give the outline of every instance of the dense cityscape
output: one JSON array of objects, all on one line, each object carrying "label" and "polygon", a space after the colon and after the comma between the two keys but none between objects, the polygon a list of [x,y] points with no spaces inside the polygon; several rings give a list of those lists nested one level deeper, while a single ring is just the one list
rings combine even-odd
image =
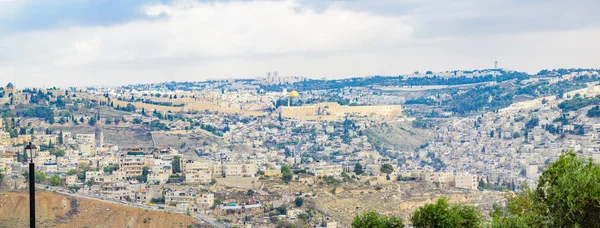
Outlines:
[{"label": "dense cityscape", "polygon": [[598,61],[600,30],[599,0],[544,1],[464,0],[72,0],[60,1],[0,0],[0,228],[42,227],[121,228],[403,228],[538,228],[561,227],[600,228],[600,71]]},{"label": "dense cityscape", "polygon": [[[413,205],[394,208],[404,217],[428,200],[418,199],[427,196],[413,193],[404,198],[405,191],[418,187],[433,195],[446,196],[459,202],[477,204],[485,211],[502,202],[502,191],[519,191],[524,184],[534,188],[542,171],[568,149],[599,162],[600,158],[597,143],[600,126],[597,120],[598,71],[591,69],[542,71],[536,75],[492,69],[491,70],[446,72],[337,80],[319,80],[273,75],[270,71],[265,78],[198,82],[174,82],[116,87],[20,88],[11,82],[2,89],[2,122],[0,129],[0,168],[3,178],[3,189],[27,189],[27,154],[24,146],[32,143],[38,147],[33,158],[36,167],[35,180],[39,188],[72,196],[84,197],[152,210],[186,214],[217,227],[284,223],[327,227],[348,226],[354,210],[336,202],[368,192],[374,195],[402,194],[400,201],[413,201]],[[453,104],[463,93],[482,93],[481,105],[462,113],[454,111]],[[496,98],[485,93],[501,86],[507,94],[513,89],[520,93],[508,102],[493,102]],[[565,81],[574,85],[572,92],[554,88]],[[356,210],[380,208],[357,203]],[[305,86],[317,83],[330,85],[324,88]]]}]

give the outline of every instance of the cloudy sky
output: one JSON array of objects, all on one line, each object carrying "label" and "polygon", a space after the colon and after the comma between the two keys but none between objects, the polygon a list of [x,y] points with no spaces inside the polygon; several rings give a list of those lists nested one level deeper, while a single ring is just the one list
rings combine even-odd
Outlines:
[{"label": "cloudy sky", "polygon": [[167,81],[194,81],[217,78],[244,78],[264,76],[266,71],[279,71],[279,75],[297,75],[315,78],[337,78],[372,75],[394,75],[427,70],[437,71],[492,68],[495,58],[504,69],[534,72],[547,68],[599,68],[600,62],[600,1],[596,0],[325,0],[271,1],[115,0],[0,0],[0,83],[4,84],[15,79],[17,86],[50,86],[115,85]]}]

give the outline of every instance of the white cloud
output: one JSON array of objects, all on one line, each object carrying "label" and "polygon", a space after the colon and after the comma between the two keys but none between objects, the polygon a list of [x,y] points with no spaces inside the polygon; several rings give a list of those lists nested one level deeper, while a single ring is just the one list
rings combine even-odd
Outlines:
[{"label": "white cloud", "polygon": [[427,26],[416,13],[403,16],[383,15],[346,9],[335,3],[324,10],[316,11],[292,1],[267,1],[202,3],[183,1],[170,5],[148,5],[139,9],[156,19],[141,20],[110,26],[56,28],[51,30],[11,34],[0,38],[0,83],[6,83],[16,74],[18,84],[30,86],[109,84],[113,85],[154,81],[181,80],[201,80],[209,78],[248,77],[262,76],[266,71],[276,70],[286,75],[302,75],[312,77],[341,77],[386,74],[394,75],[420,70],[443,70],[490,67],[495,56],[507,68],[532,71],[542,68],[563,67],[593,67],[594,51],[600,51],[594,40],[600,37],[599,30],[593,28],[581,30],[473,36],[456,36],[441,38],[421,38],[414,32]]}]

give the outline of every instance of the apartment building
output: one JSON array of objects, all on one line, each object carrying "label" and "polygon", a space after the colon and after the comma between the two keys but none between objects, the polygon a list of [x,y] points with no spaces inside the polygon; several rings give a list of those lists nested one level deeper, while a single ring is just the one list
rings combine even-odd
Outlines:
[{"label": "apartment building", "polygon": [[185,182],[188,183],[210,183],[212,178],[212,174],[207,171],[203,170],[189,170],[191,171],[186,171],[185,176]]},{"label": "apartment building", "polygon": [[145,164],[145,160],[143,156],[134,156],[128,155],[124,157],[123,157],[120,162],[120,170],[124,172],[125,172],[125,177],[129,178],[142,175],[143,168]]},{"label": "apartment building", "polygon": [[343,167],[342,165],[334,164],[329,164],[322,162],[316,162],[318,163],[308,165],[306,168],[308,173],[310,173],[316,176],[316,177],[333,176],[335,177],[340,176],[343,171]]},{"label": "apartment building", "polygon": [[225,176],[223,177],[232,176],[251,176],[255,174],[256,174],[256,165],[251,163],[247,164],[241,163],[225,163],[221,164],[219,163],[215,163],[217,164],[213,164],[213,176]]},{"label": "apartment building", "polygon": [[211,208],[214,203],[214,194],[212,193],[203,193],[196,197],[196,202],[199,208],[201,208],[206,209]]},{"label": "apartment building", "polygon": [[477,175],[475,175],[467,173],[460,173],[456,175],[456,187],[459,188],[464,189],[477,190],[478,184],[478,182]]},{"label": "apartment building", "polygon": [[165,193],[165,204],[170,205],[175,205],[183,203],[188,204],[192,203],[195,199],[195,198],[198,193],[198,191],[190,188],[191,189],[177,190],[171,189],[167,189]]},{"label": "apartment building", "polygon": [[190,159],[182,159],[181,162],[181,166],[182,172],[195,171],[203,170],[204,171],[211,172],[212,166],[212,162],[208,161],[198,161]]},{"label": "apartment building", "polygon": [[413,171],[412,176],[420,180],[424,181],[428,183],[437,183],[442,187],[451,187],[455,186],[455,182],[456,176],[451,172],[434,172],[430,170],[419,170],[414,172]]},{"label": "apartment building", "polygon": [[77,175],[68,175],[67,177],[66,175],[65,185],[68,186],[75,186],[77,183]]},{"label": "apartment building", "polygon": [[76,140],[78,144],[90,144],[94,145],[95,143],[95,134],[76,134]]},{"label": "apartment building", "polygon": [[164,184],[168,181],[170,174],[171,173],[161,172],[152,172],[150,173],[149,173],[147,178],[148,184],[156,184],[160,185]]},{"label": "apartment building", "polygon": [[110,182],[103,184],[101,187],[101,195],[107,198],[117,200],[124,200],[131,199],[135,196],[131,194],[133,192],[128,189],[129,184],[122,182]]}]

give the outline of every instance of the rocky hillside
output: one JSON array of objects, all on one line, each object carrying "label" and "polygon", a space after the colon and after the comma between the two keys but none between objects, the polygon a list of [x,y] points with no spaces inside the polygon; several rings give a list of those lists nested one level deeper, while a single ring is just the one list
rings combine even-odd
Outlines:
[{"label": "rocky hillside", "polygon": [[[138,227],[187,227],[190,225],[198,227],[196,219],[182,214],[176,214],[146,210],[136,208],[117,204],[66,196],[41,191],[36,193],[36,215],[37,219],[36,224],[40,227]],[[3,192],[0,196],[0,227],[25,227],[29,225],[29,206],[28,193],[24,192]]]},{"label": "rocky hillside", "polygon": [[377,147],[381,147],[392,148],[396,150],[413,150],[426,143],[434,136],[430,129],[416,128],[411,125],[411,122],[392,122],[388,123],[384,123],[375,125],[370,127],[367,132],[367,135],[370,143]]},{"label": "rocky hillside", "polygon": [[407,224],[414,211],[414,210],[428,203],[432,203],[440,197],[447,197],[451,203],[464,204],[476,206],[486,215],[491,211],[493,204],[504,201],[504,193],[496,191],[484,191],[486,192],[462,190],[453,188],[439,189],[433,184],[421,182],[398,182],[394,181],[390,184],[386,185],[380,185],[381,189],[377,190],[376,186],[366,186],[354,187],[346,184],[336,189],[338,191],[335,195],[330,192],[331,187],[328,189],[320,189],[316,190],[319,196],[315,201],[315,205],[318,210],[347,226],[351,224],[352,220],[356,213],[372,210],[385,214],[401,216]]}]

